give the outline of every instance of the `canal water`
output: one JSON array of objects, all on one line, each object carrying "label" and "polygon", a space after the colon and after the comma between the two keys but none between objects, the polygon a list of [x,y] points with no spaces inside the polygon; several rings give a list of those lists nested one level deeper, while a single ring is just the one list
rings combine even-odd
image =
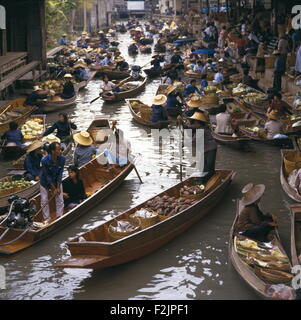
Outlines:
[{"label": "canal water", "polygon": [[[86,129],[96,115],[105,115],[117,120],[119,128],[123,130],[131,142],[133,152],[142,154],[137,166],[144,183],[141,185],[135,173],[131,173],[122,186],[90,212],[51,237],[17,255],[10,257],[0,257],[0,264],[6,268],[6,290],[0,290],[0,299],[197,299],[201,300],[218,299],[257,299],[256,295],[245,285],[231,265],[228,256],[228,246],[229,232],[235,215],[236,201],[241,195],[240,190],[247,182],[263,183],[267,186],[263,201],[263,210],[279,216],[280,233],[285,247],[289,253],[289,230],[288,199],[282,191],[279,179],[280,153],[277,148],[251,142],[251,152],[242,152],[223,146],[218,147],[217,168],[232,169],[238,172],[229,191],[220,203],[209,214],[187,231],[155,252],[139,260],[105,270],[96,271],[81,269],[57,269],[52,266],[69,255],[66,245],[67,239],[90,229],[151,197],[178,182],[180,178],[180,160],[173,145],[166,143],[160,151],[149,130],[145,136],[145,128],[140,127],[134,123],[126,103],[104,104],[99,100],[90,105],[89,101],[98,96],[100,81],[96,79],[79,95],[76,106],[66,110],[79,129]],[[128,57],[127,50],[130,34],[119,35],[120,47],[123,55],[130,64],[146,65],[152,55],[140,55],[136,58]],[[157,79],[148,82],[145,91],[138,97],[150,104],[161,80]],[[57,115],[51,115],[46,117],[49,124],[56,120]],[[187,161],[185,161],[184,175],[190,169]]]}]

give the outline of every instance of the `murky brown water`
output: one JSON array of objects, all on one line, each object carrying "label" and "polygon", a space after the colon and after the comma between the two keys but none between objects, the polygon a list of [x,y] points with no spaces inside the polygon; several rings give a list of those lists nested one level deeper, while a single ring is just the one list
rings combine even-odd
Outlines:
[{"label": "murky brown water", "polygon": [[[131,174],[117,191],[87,214],[55,235],[14,257],[0,257],[0,265],[5,266],[7,274],[7,289],[0,291],[0,299],[257,299],[256,295],[246,286],[232,267],[228,259],[228,240],[230,228],[235,215],[236,204],[235,200],[239,197],[242,186],[250,182],[266,184],[267,188],[263,201],[264,209],[279,216],[280,231],[285,247],[289,250],[289,223],[287,206],[288,200],[282,191],[279,180],[280,154],[279,149],[259,144],[251,144],[252,152],[244,153],[221,146],[218,150],[217,168],[235,169],[238,173],[230,190],[220,204],[206,217],[186,232],[154,253],[137,261],[109,269],[96,271],[75,269],[57,269],[52,266],[61,259],[69,256],[65,245],[66,239],[89,229],[160,192],[179,181],[179,158],[173,155],[173,147],[168,144],[160,154],[151,136],[141,137],[143,129],[133,123],[129,110],[124,102],[112,105],[104,105],[99,100],[92,105],[88,102],[98,95],[99,79],[91,82],[86,90],[80,94],[76,107],[67,110],[80,129],[86,129],[95,115],[109,115],[118,120],[119,127],[124,130],[132,144],[133,152],[143,154],[137,167],[145,184],[140,184],[135,174]],[[143,65],[150,60],[150,55],[139,55],[136,60],[127,57],[127,47],[129,40],[129,34],[119,36],[122,51],[128,62]],[[139,96],[147,102],[152,98],[159,84],[159,79],[148,83],[145,91]],[[47,120],[50,124],[57,116],[50,115]]]}]

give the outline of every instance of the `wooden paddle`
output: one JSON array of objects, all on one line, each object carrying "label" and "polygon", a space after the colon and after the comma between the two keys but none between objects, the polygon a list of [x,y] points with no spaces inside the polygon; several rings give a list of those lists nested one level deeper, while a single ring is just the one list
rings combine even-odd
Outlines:
[{"label": "wooden paddle", "polygon": [[[122,81],[116,86],[115,86],[114,90],[115,89],[121,86],[132,78],[130,77],[132,76],[128,77]],[[91,104],[100,98],[101,98],[102,95],[100,95],[96,98],[94,99],[89,103]]]},{"label": "wooden paddle", "polygon": [[1,117],[11,106],[12,105],[8,105],[4,110],[4,112],[3,110],[0,114]]}]

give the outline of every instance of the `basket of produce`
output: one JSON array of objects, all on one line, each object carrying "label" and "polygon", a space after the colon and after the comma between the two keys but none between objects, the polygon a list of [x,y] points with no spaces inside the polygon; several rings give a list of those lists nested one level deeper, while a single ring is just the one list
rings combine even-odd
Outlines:
[{"label": "basket of produce", "polygon": [[218,89],[216,88],[218,87],[212,86],[206,86],[208,87],[204,88],[205,94],[214,93],[216,93]]},{"label": "basket of produce", "polygon": [[141,229],[140,222],[137,220],[130,219],[132,220],[116,220],[114,221],[109,225],[108,232],[110,239],[113,241],[119,240],[125,237],[133,234],[137,232]]},{"label": "basket of produce", "polygon": [[21,128],[21,131],[23,135],[25,140],[31,140],[35,139],[41,135],[43,134],[44,128],[43,119],[37,117],[27,121],[26,122]]},{"label": "basket of produce", "polygon": [[287,284],[291,282],[294,276],[290,273],[278,270],[262,268],[257,266],[255,266],[255,273],[258,277],[271,284]]},{"label": "basket of produce", "polygon": [[150,119],[152,115],[152,109],[147,105],[141,104],[139,110],[140,110],[140,114],[141,118],[145,121],[150,121]]},{"label": "basket of produce", "polygon": [[143,208],[140,208],[142,209],[136,211],[135,213],[130,216],[131,219],[135,219],[139,220],[142,229],[144,229],[154,225],[159,221],[159,217],[157,213],[153,211],[147,210]]},{"label": "basket of produce", "polygon": [[13,181],[11,177],[0,181],[0,197],[9,196],[7,195],[13,194],[29,187],[33,185],[33,183],[29,181],[23,180],[25,179],[15,180]]},{"label": "basket of produce", "polygon": [[275,64],[275,59],[276,59],[274,55],[269,55],[271,56],[265,56],[265,65],[266,69],[273,69]]},{"label": "basket of produce", "polygon": [[193,199],[187,199],[183,197],[175,198],[177,197],[171,197],[167,195],[162,195],[164,196],[158,196],[153,199],[148,201],[144,207],[146,210],[153,211],[160,215],[168,217],[172,216],[187,209],[194,204],[197,200]]},{"label": "basket of produce", "polygon": [[239,87],[233,88],[232,93],[233,96],[238,96],[238,97],[242,96],[246,94],[246,89],[242,86],[237,86]]},{"label": "basket of produce", "polygon": [[288,151],[287,151],[284,156],[284,162],[285,170],[287,174],[290,174],[293,170],[301,168],[301,155],[293,151],[292,152]]},{"label": "basket of produce", "polygon": [[204,195],[205,187],[204,185],[198,185],[190,186],[184,185],[180,190],[180,196],[189,199],[200,199]]}]

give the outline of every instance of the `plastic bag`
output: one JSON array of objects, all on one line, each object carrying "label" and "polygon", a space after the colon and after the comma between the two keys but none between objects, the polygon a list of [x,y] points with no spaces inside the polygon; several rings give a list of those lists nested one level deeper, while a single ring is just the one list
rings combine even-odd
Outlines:
[{"label": "plastic bag", "polygon": [[294,289],[290,287],[283,284],[279,284],[275,285],[272,285],[268,287],[267,292],[272,298],[284,300],[295,300],[296,298],[296,294]]}]

